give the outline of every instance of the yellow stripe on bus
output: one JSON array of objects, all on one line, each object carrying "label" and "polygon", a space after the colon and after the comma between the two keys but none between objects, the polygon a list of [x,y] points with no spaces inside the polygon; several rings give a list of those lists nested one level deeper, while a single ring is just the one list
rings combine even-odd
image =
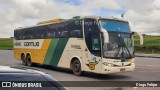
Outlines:
[{"label": "yellow stripe on bus", "polygon": [[48,48],[51,42],[51,39],[44,39],[44,41],[42,45],[41,49],[33,49],[19,48],[14,48],[14,53],[15,51],[14,55],[16,59],[21,60],[21,54],[24,53],[26,57],[27,53],[29,53],[31,56],[32,62],[33,62],[37,63],[42,64],[46,55]]}]

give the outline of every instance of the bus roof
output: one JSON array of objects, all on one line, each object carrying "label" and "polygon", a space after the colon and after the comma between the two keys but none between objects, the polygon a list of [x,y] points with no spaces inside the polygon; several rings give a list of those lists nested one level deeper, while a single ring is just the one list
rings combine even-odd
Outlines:
[{"label": "bus roof", "polygon": [[35,25],[34,26],[20,27],[14,30],[18,30],[28,28],[36,27],[46,25],[59,23],[73,20],[77,20],[87,18],[92,18],[97,20],[102,19],[107,19],[120,21],[127,22],[129,21],[122,19],[113,17],[99,16],[81,16],[83,17],[79,16],[74,16],[73,18],[69,19],[63,19],[61,18],[49,20],[39,22]]},{"label": "bus roof", "polygon": [[118,18],[111,16],[113,17],[101,16],[85,16],[81,18],[93,18],[98,20],[99,19],[108,19],[121,21],[125,22],[129,22],[128,21],[124,19]]},{"label": "bus roof", "polygon": [[60,19],[62,18],[58,19],[54,19],[45,21],[38,22],[37,25],[41,25],[49,23],[48,24],[54,23],[52,24],[58,23],[63,20],[65,19]]}]

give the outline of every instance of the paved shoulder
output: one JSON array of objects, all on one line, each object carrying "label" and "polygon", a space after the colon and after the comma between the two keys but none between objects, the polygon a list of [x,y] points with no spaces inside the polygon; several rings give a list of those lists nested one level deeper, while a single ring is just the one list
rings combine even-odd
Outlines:
[{"label": "paved shoulder", "polygon": [[141,57],[154,58],[160,58],[160,54],[136,54],[136,57]]}]

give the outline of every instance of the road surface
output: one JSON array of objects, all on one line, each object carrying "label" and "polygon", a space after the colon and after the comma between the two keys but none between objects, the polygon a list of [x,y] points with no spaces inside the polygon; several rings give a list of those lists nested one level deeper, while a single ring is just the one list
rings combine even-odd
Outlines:
[{"label": "road surface", "polygon": [[[150,58],[136,57],[136,68],[134,72],[119,73],[106,75],[102,75],[90,73],[86,73],[82,76],[77,76],[73,75],[71,71],[62,69],[57,69],[49,67],[44,66],[40,66],[32,67],[39,70],[40,70],[49,74],[55,78],[56,79],[60,81],[160,81],[160,58]],[[12,65],[17,66],[22,66],[21,62],[16,60],[14,60],[13,51],[11,50],[0,50],[0,65],[5,65],[10,66]],[[118,88],[100,87],[67,87],[71,90],[160,90],[160,88],[142,88],[138,87],[130,88]]]}]

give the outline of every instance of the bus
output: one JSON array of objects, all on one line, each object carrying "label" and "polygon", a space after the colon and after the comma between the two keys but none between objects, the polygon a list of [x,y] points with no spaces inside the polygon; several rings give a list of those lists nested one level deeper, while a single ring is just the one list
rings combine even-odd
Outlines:
[{"label": "bus", "polygon": [[51,65],[49,66],[64,68],[71,69],[75,75],[81,75],[84,71],[89,72],[103,74],[134,71],[135,67],[135,60],[134,43],[133,36],[136,34],[130,30],[129,22],[123,19],[116,18],[112,17],[90,16],[86,16],[82,17],[76,16],[70,19],[57,19],[40,22],[36,25],[29,27],[21,27],[14,30],[14,56],[16,60],[21,60],[24,65],[29,66],[36,64]]}]

